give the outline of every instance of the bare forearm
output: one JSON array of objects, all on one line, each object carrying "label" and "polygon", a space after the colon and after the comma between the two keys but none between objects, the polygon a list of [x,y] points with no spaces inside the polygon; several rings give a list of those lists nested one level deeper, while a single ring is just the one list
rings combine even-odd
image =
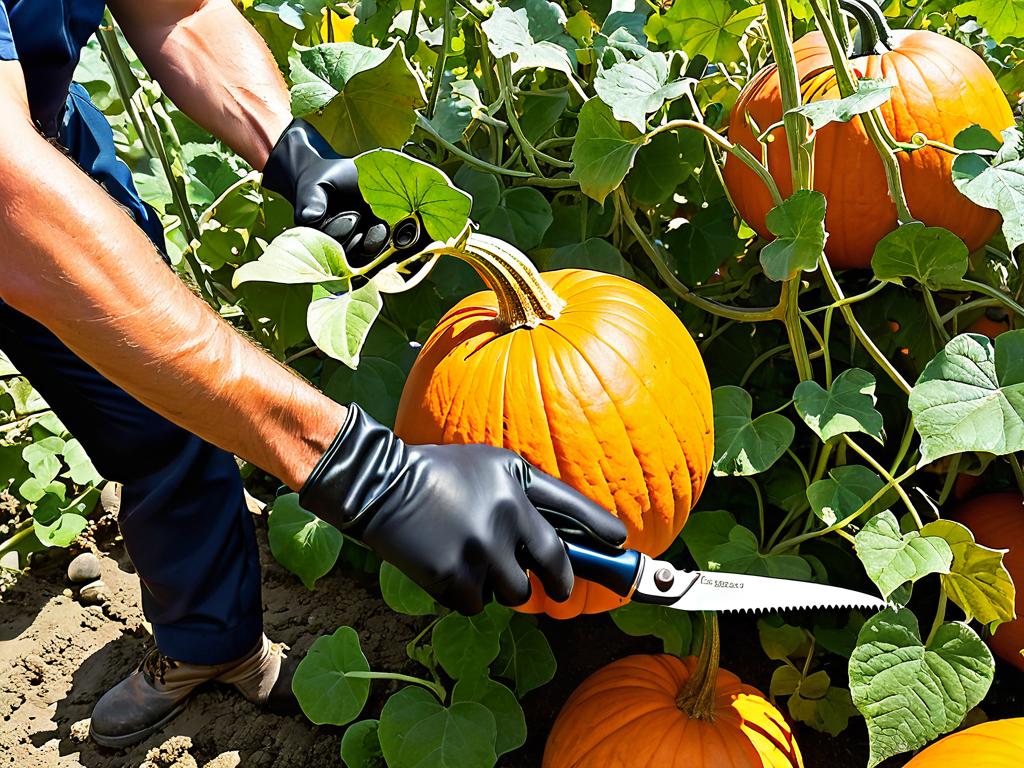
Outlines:
[{"label": "bare forearm", "polygon": [[242,155],[254,168],[261,170],[274,143],[291,119],[289,95],[282,77],[264,41],[229,0],[148,0],[112,0],[109,4],[130,43],[148,70],[175,104],[190,117]]},{"label": "bare forearm", "polygon": [[0,264],[0,296],[17,309],[43,323],[83,359],[149,407],[197,435],[252,462],[298,489],[343,422],[346,411],[247,341],[190,292],[164,264],[150,242],[102,190],[27,125],[23,127],[0,127],[3,139],[20,150],[0,156]]}]

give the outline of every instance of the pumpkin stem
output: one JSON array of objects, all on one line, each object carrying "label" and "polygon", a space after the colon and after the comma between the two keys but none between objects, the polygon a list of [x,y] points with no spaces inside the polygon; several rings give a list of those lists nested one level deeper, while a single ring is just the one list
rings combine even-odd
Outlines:
[{"label": "pumpkin stem", "polygon": [[859,42],[852,46],[847,56],[851,58],[885,53],[892,50],[894,45],[893,34],[881,9],[871,0],[839,0],[840,9],[854,18],[857,23],[859,31]]},{"label": "pumpkin stem", "polygon": [[534,329],[544,321],[557,318],[565,305],[565,301],[555,293],[541,277],[540,273],[523,253],[502,240],[488,236],[473,233],[458,248],[441,248],[440,252],[463,260],[475,269],[489,289],[496,294],[498,306],[497,321],[509,330],[526,327]]},{"label": "pumpkin stem", "polygon": [[714,719],[717,685],[720,657],[720,636],[717,615],[714,611],[704,611],[703,615],[704,619],[704,639],[696,667],[676,699],[676,706],[692,718],[700,720],[710,721]]}]

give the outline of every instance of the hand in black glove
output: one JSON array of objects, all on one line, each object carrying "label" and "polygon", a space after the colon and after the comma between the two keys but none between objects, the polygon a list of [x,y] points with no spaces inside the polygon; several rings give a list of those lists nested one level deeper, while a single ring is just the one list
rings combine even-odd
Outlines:
[{"label": "hand in black glove", "polygon": [[345,425],[300,491],[301,506],[361,541],[404,572],[443,605],[469,615],[481,611],[492,595],[506,605],[520,605],[531,596],[527,568],[539,577],[547,593],[556,600],[567,600],[573,585],[573,572],[558,531],[587,538],[599,546],[619,546],[626,540],[626,527],[617,518],[568,486],[538,470],[513,452],[484,445],[408,445],[352,404]]},{"label": "hand in black glove", "polygon": [[[315,128],[302,119],[296,119],[286,129],[271,152],[263,172],[263,186],[286,198],[295,207],[295,225],[318,229],[341,243],[352,266],[364,266],[383,251],[391,235],[388,225],[373,214],[361,195],[357,182],[358,174],[354,161],[338,154]],[[413,243],[395,243],[400,253],[413,254],[429,245],[431,240],[424,234]]]}]

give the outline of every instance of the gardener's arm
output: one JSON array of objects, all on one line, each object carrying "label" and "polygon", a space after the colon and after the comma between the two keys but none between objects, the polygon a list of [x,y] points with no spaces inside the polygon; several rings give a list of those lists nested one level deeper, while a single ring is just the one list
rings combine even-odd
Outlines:
[{"label": "gardener's arm", "polygon": [[272,147],[291,120],[289,94],[278,68],[264,41],[229,0],[110,0],[108,4],[133,48],[147,69],[175,104],[190,117],[238,152],[256,169],[262,170]]},{"label": "gardener's arm", "polygon": [[300,487],[343,423],[347,410],[318,392],[247,341],[190,292],[160,258],[151,242],[103,190],[33,129],[20,65],[15,61],[1,61],[0,70],[0,212],[0,298],[44,324],[80,356],[149,407],[196,434],[268,470],[296,489]]}]

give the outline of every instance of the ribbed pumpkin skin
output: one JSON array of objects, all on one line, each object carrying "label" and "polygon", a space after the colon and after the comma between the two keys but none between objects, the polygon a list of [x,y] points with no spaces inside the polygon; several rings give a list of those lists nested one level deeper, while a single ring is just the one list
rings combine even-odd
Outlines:
[{"label": "ribbed pumpkin skin", "polygon": [[[1014,122],[1009,103],[983,60],[962,44],[931,31],[895,31],[895,51],[854,59],[851,64],[862,77],[881,78],[898,84],[880,111],[896,140],[909,142],[916,132],[951,145],[958,132],[976,122],[997,136]],[[814,158],[814,187],[827,197],[826,228],[829,234],[825,249],[831,265],[837,268],[868,268],[877,242],[897,226],[896,209],[888,194],[883,165],[858,116],[848,123],[830,123],[816,134]],[[943,226],[961,237],[972,251],[986,243],[999,225],[998,213],[975,205],[957,191],[951,182],[952,155],[930,147],[909,153],[898,153],[906,197],[912,216],[930,226]],[[762,149],[745,115],[750,115],[762,131],[782,119],[782,104],[776,67],[772,65],[759,72],[743,90],[730,116],[729,138],[762,158]],[[794,47],[804,101],[840,98],[829,54],[822,33],[815,31],[801,38]],[[771,237],[764,220],[773,203],[764,185],[744,164],[730,155],[724,166],[724,180],[742,218],[762,236]],[[792,193],[785,130],[777,128],[768,149],[768,166],[784,198]]]},{"label": "ribbed pumpkin skin", "polygon": [[667,655],[637,656],[621,659],[592,674],[572,693],[558,716],[547,742],[541,768],[800,768],[803,764],[799,749],[783,716],[754,688],[744,684],[732,673],[719,669],[714,721],[693,720],[676,706],[676,698],[698,664],[694,657],[683,660]]},{"label": "ribbed pumpkin skin", "polygon": [[953,516],[973,531],[977,542],[987,547],[1010,550],[1004,557],[1004,562],[1016,586],[1015,608],[1017,616],[1016,620],[999,626],[988,642],[994,653],[1008,663],[1024,671],[1024,658],[1020,655],[1024,647],[1024,499],[1017,493],[997,493],[977,497],[960,506]]},{"label": "ribbed pumpkin skin", "polygon": [[907,764],[906,768],[953,768],[961,766],[977,766],[981,768],[1019,768],[1024,762],[1024,717],[986,722],[947,736],[918,754]]},{"label": "ribbed pumpkin skin", "polygon": [[[618,515],[628,525],[628,545],[654,555],[664,552],[678,534],[703,487],[713,456],[711,395],[706,370],[692,338],[672,311],[644,287],[620,277],[583,270],[560,270],[541,276],[567,304],[559,317],[534,328],[505,332],[496,321],[496,296],[489,290],[467,297],[446,314],[420,352],[402,393],[395,432],[410,443],[485,443],[515,450],[536,466],[566,482]],[[534,577],[532,598],[521,609],[563,618],[609,610],[625,601],[602,587],[580,580],[568,601],[560,604],[548,599]]]}]

